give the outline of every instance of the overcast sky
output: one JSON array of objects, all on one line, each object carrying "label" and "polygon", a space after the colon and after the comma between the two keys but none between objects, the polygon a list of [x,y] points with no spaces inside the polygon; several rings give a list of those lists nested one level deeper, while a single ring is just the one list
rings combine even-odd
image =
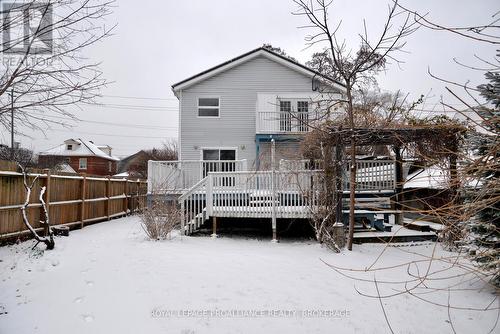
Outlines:
[{"label": "overcast sky", "polygon": [[[88,52],[89,56],[102,63],[102,69],[107,79],[113,82],[103,92],[102,106],[90,107],[76,114],[83,122],[75,123],[72,129],[54,128],[44,133],[32,133],[33,138],[16,138],[25,146],[39,151],[55,146],[68,138],[80,138],[111,145],[118,156],[129,155],[143,148],[158,146],[167,139],[177,137],[178,103],[170,88],[172,84],[224,61],[267,43],[278,46],[303,63],[308,60],[313,50],[304,50],[304,37],[308,32],[297,27],[306,23],[304,17],[290,15],[296,8],[291,0],[210,0],[157,1],[149,0],[119,0],[113,16],[109,17],[109,24],[118,23],[115,35]],[[390,66],[379,78],[380,88],[390,91],[401,90],[411,93],[411,99],[417,99],[420,94],[430,94],[430,98],[424,108],[433,108],[444,92],[444,85],[432,79],[427,73],[428,67],[437,74],[454,80],[480,82],[483,74],[464,70],[452,62],[454,57],[464,62],[474,63],[474,54],[490,59],[496,54],[493,47],[476,43],[444,33],[422,29],[408,38],[407,52],[398,57],[405,62],[401,68]],[[429,18],[443,24],[461,26],[487,23],[500,8],[498,1],[492,0],[427,0],[411,1],[407,0],[402,3],[421,12],[429,12]],[[362,31],[365,17],[370,37],[375,37],[380,30],[386,16],[388,0],[344,0],[335,2],[330,14],[332,22],[343,21],[340,33],[354,49],[359,45],[358,32]],[[0,141],[9,145],[9,134],[3,130]],[[458,102],[444,96],[452,105]]]}]

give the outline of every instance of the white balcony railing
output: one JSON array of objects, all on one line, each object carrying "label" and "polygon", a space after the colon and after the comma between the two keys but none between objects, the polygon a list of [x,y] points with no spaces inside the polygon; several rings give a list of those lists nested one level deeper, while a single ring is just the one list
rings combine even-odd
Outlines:
[{"label": "white balcony railing", "polygon": [[148,194],[159,193],[182,193],[189,189],[206,176],[210,172],[224,172],[247,171],[247,160],[183,160],[181,161],[148,161]]},{"label": "white balcony railing", "polygon": [[265,111],[257,111],[256,122],[256,133],[261,134],[298,134],[310,131],[309,123],[315,119],[315,113],[311,112],[287,112]]}]

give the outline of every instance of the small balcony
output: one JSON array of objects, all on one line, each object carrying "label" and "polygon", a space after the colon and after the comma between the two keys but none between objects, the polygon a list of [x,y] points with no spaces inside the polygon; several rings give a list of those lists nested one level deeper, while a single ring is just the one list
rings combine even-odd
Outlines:
[{"label": "small balcony", "polygon": [[303,134],[310,131],[309,123],[315,119],[315,113],[309,111],[305,112],[298,112],[290,111],[292,112],[266,111],[257,111],[256,122],[256,134]]}]

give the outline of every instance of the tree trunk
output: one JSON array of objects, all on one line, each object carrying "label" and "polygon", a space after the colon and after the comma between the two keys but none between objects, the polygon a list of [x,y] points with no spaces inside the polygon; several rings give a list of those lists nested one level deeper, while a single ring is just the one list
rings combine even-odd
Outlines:
[{"label": "tree trunk", "polygon": [[354,130],[355,124],[354,125],[353,106],[353,101],[350,82],[348,80],[346,83],[346,91],[348,104],[348,108],[349,124],[351,131],[351,138],[350,167],[350,176],[349,189],[350,193],[349,210],[349,225],[348,246],[348,250],[352,250],[353,239],[355,218],[354,215],[355,193],[356,187],[356,143]]}]

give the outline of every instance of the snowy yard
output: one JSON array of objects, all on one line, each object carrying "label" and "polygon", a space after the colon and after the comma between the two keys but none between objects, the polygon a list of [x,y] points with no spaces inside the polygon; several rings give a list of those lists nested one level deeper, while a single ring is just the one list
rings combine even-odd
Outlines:
[{"label": "snowy yard", "polygon": [[[346,273],[372,282],[354,281],[344,277],[323,262],[342,267],[363,268],[373,263],[385,246],[378,244],[356,245],[354,251],[335,254],[313,242],[294,242],[285,240],[278,244],[263,240],[237,238],[177,237],[171,241],[153,242],[146,240],[136,217],[130,217],[87,227],[57,239],[56,249],[36,258],[31,253],[32,241],[0,249],[0,333],[278,333],[388,333],[389,329],[378,299],[362,296],[355,290],[372,295],[377,294],[373,281],[374,273]],[[488,333],[494,326],[497,317],[498,301],[494,301],[489,311],[475,311],[468,308],[486,308],[495,298],[488,288],[478,291],[480,284],[472,275],[459,276],[447,281],[434,279],[458,275],[463,269],[454,268],[436,273],[413,292],[418,298],[406,293],[383,300],[388,319],[395,333],[453,333],[451,323],[458,333]],[[392,266],[425,259],[422,254],[430,256],[435,248],[433,243],[423,243],[418,245],[387,248],[375,267]],[[393,294],[405,288],[403,284],[384,284],[383,281],[412,281],[407,288],[418,284],[407,272],[407,265],[389,270],[376,271],[381,295]],[[447,268],[454,258],[433,262],[430,272]],[[410,266],[410,273],[427,272],[428,261]],[[434,256],[443,258],[454,256],[438,247]],[[423,302],[420,297],[440,304],[453,305],[450,309]]]}]

